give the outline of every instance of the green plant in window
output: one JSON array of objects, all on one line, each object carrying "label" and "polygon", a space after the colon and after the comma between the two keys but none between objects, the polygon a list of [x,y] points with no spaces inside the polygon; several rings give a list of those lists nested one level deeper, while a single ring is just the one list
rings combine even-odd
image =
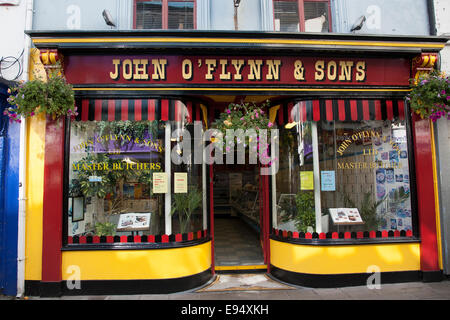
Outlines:
[{"label": "green plant in window", "polygon": [[108,222],[104,222],[106,223],[96,223],[95,226],[95,231],[96,235],[101,236],[114,236],[116,231],[116,225],[112,223]]},{"label": "green plant in window", "polygon": [[193,186],[189,186],[187,193],[176,193],[172,195],[172,208],[171,213],[172,215],[177,214],[180,226],[180,233],[184,233],[192,231],[190,228],[191,217],[195,210],[196,210],[201,206],[202,202],[202,193],[197,187]]},{"label": "green plant in window", "polygon": [[315,231],[315,207],[314,196],[312,192],[303,191],[298,193],[297,194],[295,199],[296,203],[297,210],[296,223],[296,227],[299,232],[308,232],[308,227],[312,227]]},{"label": "green plant in window", "polygon": [[377,214],[377,208],[383,203],[387,196],[386,196],[381,199],[377,201],[372,200],[374,197],[372,192],[368,191],[368,192],[364,193],[360,206],[357,206],[353,200],[352,200],[348,194],[344,193],[342,195],[343,201],[345,207],[353,208],[357,208],[364,223],[366,229],[371,230],[377,230],[381,222],[381,218]]}]

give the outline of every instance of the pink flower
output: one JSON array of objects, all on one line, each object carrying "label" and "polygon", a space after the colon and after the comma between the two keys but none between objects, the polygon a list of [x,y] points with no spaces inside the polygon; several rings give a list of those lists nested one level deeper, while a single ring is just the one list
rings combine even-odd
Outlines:
[{"label": "pink flower", "polygon": [[231,110],[229,109],[226,110],[227,114],[231,114]]},{"label": "pink flower", "polygon": [[273,125],[273,123],[269,122],[268,125],[268,126],[270,129]]}]

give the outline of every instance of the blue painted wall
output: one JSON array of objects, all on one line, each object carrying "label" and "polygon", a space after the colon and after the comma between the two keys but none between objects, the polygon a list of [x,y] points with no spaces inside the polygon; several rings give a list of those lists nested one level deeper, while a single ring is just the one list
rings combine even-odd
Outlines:
[{"label": "blue painted wall", "polygon": [[7,97],[7,85],[0,83],[0,109],[1,113],[0,130],[0,293],[13,296],[17,293],[17,249],[18,227],[18,203],[19,149],[20,125],[16,123],[9,123],[3,113],[4,108],[8,108]]}]

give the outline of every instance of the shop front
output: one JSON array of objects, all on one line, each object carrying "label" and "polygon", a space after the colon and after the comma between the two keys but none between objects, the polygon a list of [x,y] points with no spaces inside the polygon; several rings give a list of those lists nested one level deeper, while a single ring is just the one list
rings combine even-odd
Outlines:
[{"label": "shop front", "polygon": [[[418,72],[431,71],[445,40],[440,38],[393,37],[213,32],[30,32],[34,44],[40,51],[40,62],[33,67],[40,72],[58,67],[74,88],[78,114],[66,119],[36,118],[29,123],[28,160],[29,178],[27,232],[26,288],[29,295],[59,295],[141,293],[166,293],[192,289],[206,284],[216,272],[261,270],[285,282],[314,287],[333,287],[364,284],[374,272],[381,274],[381,283],[439,279],[441,273],[434,204],[433,159],[430,123],[411,114],[406,98],[410,79]],[[270,162],[252,161],[254,153],[250,148],[240,162],[234,151],[218,147],[215,122],[231,103],[264,104],[263,115],[271,121],[268,136]]]}]

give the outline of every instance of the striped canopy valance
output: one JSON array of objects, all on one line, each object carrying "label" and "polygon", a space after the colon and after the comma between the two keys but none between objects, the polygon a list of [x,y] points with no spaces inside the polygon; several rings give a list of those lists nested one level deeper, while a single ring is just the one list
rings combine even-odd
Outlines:
[{"label": "striped canopy valance", "polygon": [[201,114],[200,105],[189,102],[183,102],[179,100],[161,99],[81,99],[78,104],[79,108],[78,112],[77,121],[123,121],[127,120],[134,121],[154,120],[171,121],[184,121],[186,122],[201,121]]},{"label": "striped canopy valance", "polygon": [[278,111],[277,116],[279,125],[295,122],[314,121],[326,120],[327,121],[349,121],[372,120],[392,120],[395,118],[403,120],[405,116],[405,106],[403,100],[383,100],[343,99],[342,100],[336,99],[331,100],[321,99],[316,100],[312,100],[288,103],[281,105]]}]

